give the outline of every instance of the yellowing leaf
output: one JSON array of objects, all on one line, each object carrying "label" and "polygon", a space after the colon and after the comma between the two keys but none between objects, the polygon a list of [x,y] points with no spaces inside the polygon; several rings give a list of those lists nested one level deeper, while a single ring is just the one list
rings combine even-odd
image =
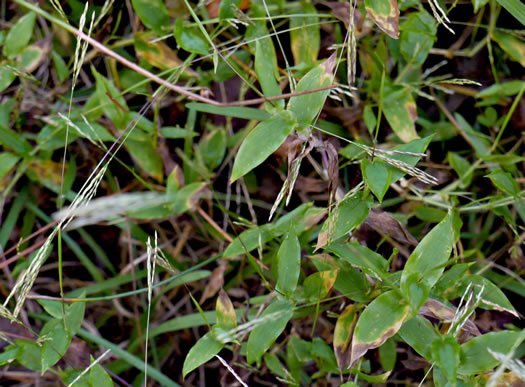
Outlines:
[{"label": "yellowing leaf", "polygon": [[399,35],[399,20],[400,12],[398,7],[397,0],[365,0],[365,7],[369,16],[370,16],[381,30],[394,39],[398,39]]},{"label": "yellowing leaf", "polygon": [[510,57],[513,60],[519,63],[525,68],[525,43],[524,43],[511,35],[507,33],[500,32],[494,31],[492,33],[492,37],[499,45]]},{"label": "yellowing leaf", "polygon": [[333,345],[339,369],[342,370],[346,368],[350,361],[350,344],[357,319],[357,314],[355,304],[347,306],[339,316],[336,323],[334,331]]},{"label": "yellowing leaf", "polygon": [[393,290],[382,294],[369,304],[362,313],[356,325],[352,344],[351,355],[351,366],[355,365],[358,360],[370,349],[376,348],[380,346],[389,338],[396,334],[409,314],[410,310],[409,306],[400,296],[398,292]]},{"label": "yellowing leaf", "polygon": [[402,141],[406,143],[419,138],[415,129],[415,121],[417,118],[417,112],[415,103],[409,90],[403,87],[398,86],[390,88],[385,94],[385,98],[383,106],[383,110],[386,118],[391,127],[394,132]]}]

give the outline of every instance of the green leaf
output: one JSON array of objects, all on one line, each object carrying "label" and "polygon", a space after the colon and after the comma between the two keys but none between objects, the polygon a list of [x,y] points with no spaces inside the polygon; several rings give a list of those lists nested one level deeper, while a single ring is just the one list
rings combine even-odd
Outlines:
[{"label": "green leaf", "polygon": [[391,182],[392,174],[390,170],[386,168],[383,162],[377,159],[372,162],[367,159],[363,159],[361,163],[361,170],[363,175],[364,181],[380,202],[381,202],[389,187]]},{"label": "green leaf", "polygon": [[[93,387],[113,387],[114,385],[111,377],[106,371],[100,364],[97,364],[91,368],[90,373],[90,382]],[[93,364],[93,358],[92,361]]]},{"label": "green leaf", "polygon": [[399,336],[419,354],[429,361],[432,359],[431,344],[438,336],[432,325],[428,320],[421,316],[417,315],[404,323],[399,332]]},{"label": "green leaf", "polygon": [[138,141],[129,139],[124,143],[127,150],[142,170],[154,178],[159,182],[162,182],[163,178],[163,169],[162,158],[156,151],[151,141]]},{"label": "green leaf", "polygon": [[[65,320],[66,326],[67,331],[69,335],[75,335],[79,330],[84,319],[85,307],[86,302],[75,302],[70,305],[66,306]],[[83,291],[79,296],[79,298],[82,298],[86,295]]]},{"label": "green leaf", "polygon": [[368,199],[362,199],[361,194],[356,194],[340,202],[335,210],[330,215],[323,225],[317,241],[316,250],[344,236],[362,223],[368,215],[370,209],[371,203]]},{"label": "green leaf", "polygon": [[11,129],[0,126],[0,145],[3,145],[5,148],[10,149],[21,155],[28,154],[32,149],[31,145],[21,136],[17,133]]},{"label": "green leaf", "polygon": [[357,319],[356,305],[348,305],[338,317],[335,325],[333,341],[333,347],[339,369],[342,370],[348,366],[350,362],[350,345],[352,338],[352,336]]},{"label": "green leaf", "polygon": [[[277,96],[282,94],[281,90],[277,81],[278,80],[277,59],[272,39],[269,37],[269,33],[264,23],[258,22],[255,34],[254,35],[257,39],[255,43],[255,59],[254,68],[265,97]],[[283,99],[273,102],[282,109],[284,106],[284,100]],[[269,102],[266,106],[272,106]]]},{"label": "green leaf", "polygon": [[295,292],[300,274],[301,250],[298,238],[294,230],[288,232],[283,241],[277,253],[278,267],[277,271],[278,275],[276,289],[282,293],[287,297],[292,298]]},{"label": "green leaf", "polygon": [[[326,90],[292,97],[289,102],[287,108],[295,117],[299,126],[303,130],[307,128],[317,116],[323,107],[330,90]],[[335,64],[336,58],[334,53],[330,58],[323,63],[315,67],[311,70],[301,79],[297,85],[295,92],[300,92],[313,89],[331,85],[333,76],[332,72]]]},{"label": "green leaf", "polygon": [[461,362],[458,370],[458,374],[465,375],[470,375],[482,373],[489,371],[500,364],[500,361],[494,358],[490,353],[488,349],[498,353],[507,354],[521,344],[525,337],[525,331],[501,331],[499,332],[492,332],[473,338],[461,346]]},{"label": "green leaf", "polygon": [[379,354],[379,359],[382,367],[385,371],[389,371],[393,370],[396,363],[397,357],[396,346],[396,342],[393,338],[389,338],[378,350]]},{"label": "green leaf", "polygon": [[456,283],[455,294],[458,297],[464,294],[469,284],[474,285],[472,289],[475,295],[479,295],[482,301],[480,306],[486,309],[493,310],[505,311],[514,315],[518,318],[518,314],[504,293],[494,284],[486,278],[478,275],[469,275],[462,278],[458,286]]},{"label": "green leaf", "polygon": [[428,54],[434,43],[437,30],[436,21],[428,12],[424,11],[411,13],[407,20],[401,25],[400,50],[403,57],[407,62],[419,66],[423,64]]},{"label": "green leaf", "polygon": [[268,348],[272,345],[282,332],[293,315],[293,304],[285,300],[276,300],[267,307],[260,316],[258,320],[260,320],[257,325],[250,334],[248,341],[247,352],[247,359],[248,363],[259,362],[261,357]]},{"label": "green leaf", "polygon": [[276,355],[272,353],[268,353],[264,355],[264,359],[265,363],[268,368],[273,374],[278,376],[282,378],[287,378],[288,374],[286,370]]},{"label": "green leaf", "polygon": [[477,93],[476,98],[481,98],[493,96],[497,97],[501,97],[512,96],[518,94],[523,86],[525,85],[525,81],[517,80],[512,81],[497,83],[492,85],[481,91]]},{"label": "green leaf", "polygon": [[181,139],[195,137],[199,135],[198,133],[191,131],[187,129],[176,127],[162,127],[160,130],[161,135],[166,138],[178,139],[183,138]]},{"label": "green leaf", "polygon": [[217,323],[222,329],[227,330],[231,330],[237,326],[237,320],[235,311],[232,303],[226,292],[221,288],[216,304],[216,311]]},{"label": "green leaf", "polygon": [[[432,136],[427,136],[427,137],[411,141],[410,143],[406,144],[402,144],[395,147],[390,150],[394,151],[408,152],[419,153],[425,153],[426,150],[432,139]],[[411,166],[415,166],[421,158],[417,156],[394,154],[390,154],[389,158],[400,161],[404,162]],[[392,184],[398,181],[402,177],[406,174],[406,173],[395,167],[388,165],[387,164],[387,168],[391,169],[392,173],[392,178],[391,182]]]},{"label": "green leaf", "polygon": [[9,87],[16,77],[16,74],[8,67],[4,65],[0,66],[0,92],[4,91],[7,87]]},{"label": "green leaf", "polygon": [[314,299],[318,300],[322,299],[327,296],[330,291],[334,285],[337,278],[338,270],[331,270],[327,271],[321,271],[314,273],[306,278],[303,283],[304,291],[304,297],[307,299]]},{"label": "green leaf", "polygon": [[460,187],[465,188],[469,186],[472,180],[473,174],[471,171],[468,175],[467,173],[471,166],[471,164],[464,158],[458,154],[454,152],[449,152],[447,156],[449,162],[452,168],[453,168],[460,178]]},{"label": "green leaf", "polygon": [[418,139],[419,137],[416,132],[415,127],[415,121],[417,118],[417,112],[416,105],[409,90],[407,88],[400,86],[394,86],[392,87],[385,87],[385,93],[383,105],[383,111],[387,120],[395,134],[405,143]]},{"label": "green leaf", "polygon": [[215,332],[212,330],[200,338],[190,350],[185,359],[183,366],[183,379],[189,373],[211,359],[223,349],[224,344],[216,338]]},{"label": "green leaf", "polygon": [[400,12],[397,4],[397,0],[365,0],[364,2],[367,13],[374,21],[379,28],[393,39],[398,39],[399,35],[399,20]]},{"label": "green leaf", "polygon": [[69,78],[69,71],[67,65],[62,57],[54,50],[53,50],[51,54],[55,70],[57,74],[59,81],[62,82],[67,79]]},{"label": "green leaf", "polygon": [[497,2],[501,5],[513,16],[518,20],[520,21],[523,26],[525,26],[525,5],[519,0],[497,0]]},{"label": "green leaf", "polygon": [[[96,71],[94,67],[92,67],[92,72],[96,80],[96,91],[99,103],[103,108],[103,110],[106,115],[115,125],[119,129],[124,129],[127,124],[126,113],[127,113],[127,105],[125,99],[111,81],[110,81]],[[123,112],[122,108],[126,110]],[[111,98],[107,95],[111,95]]]},{"label": "green leaf", "polygon": [[474,8],[474,12],[477,13],[482,7],[488,3],[488,0],[472,0],[472,1]]},{"label": "green leaf", "polygon": [[499,45],[509,56],[513,60],[519,63],[525,68],[525,45],[522,41],[507,33],[495,31],[492,31],[492,37]]},{"label": "green leaf", "polygon": [[431,346],[432,358],[441,369],[447,377],[448,381],[453,385],[456,383],[456,376],[460,359],[460,347],[455,337],[447,335],[436,338],[433,340]]},{"label": "green leaf", "polygon": [[2,179],[16,164],[19,161],[20,157],[12,153],[5,152],[1,152],[0,155],[0,179]]},{"label": "green leaf", "polygon": [[199,30],[195,28],[189,28],[186,26],[184,26],[182,18],[178,18],[175,23],[175,29],[174,33],[177,44],[185,50],[189,52],[194,53],[201,55],[209,55],[209,43]]},{"label": "green leaf", "polygon": [[58,319],[54,319],[47,322],[42,329],[39,335],[47,337],[42,346],[41,365],[41,372],[43,373],[59,361],[65,353],[71,341],[72,336],[65,331],[63,321]]},{"label": "green leaf", "polygon": [[255,120],[262,121],[272,117],[268,112],[259,109],[246,107],[229,107],[215,106],[202,103],[195,102],[191,102],[184,105],[189,109],[193,109],[197,111],[214,114],[250,120]]},{"label": "green leaf", "polygon": [[10,59],[12,59],[18,55],[28,44],[34,31],[34,27],[36,19],[36,14],[33,12],[29,12],[18,20],[10,30],[6,38],[5,45],[3,51],[6,56]]},{"label": "green leaf", "polygon": [[164,27],[168,27],[170,21],[169,18],[168,12],[163,0],[132,0],[132,4],[140,19],[145,26],[155,31],[157,35],[162,36],[164,32]]},{"label": "green leaf", "polygon": [[291,48],[294,60],[296,66],[305,67],[309,67],[316,63],[320,47],[320,37],[319,18],[315,16],[317,12],[316,8],[311,3],[301,2],[303,11],[301,16],[290,16],[290,34]]},{"label": "green leaf", "polygon": [[409,306],[406,304],[397,291],[392,290],[382,294],[369,304],[361,314],[355,328],[351,352],[351,367],[370,349],[376,348],[380,346],[389,338],[396,334],[409,314],[410,310]]},{"label": "green leaf", "polygon": [[240,147],[234,162],[231,178],[231,183],[246,174],[266,160],[272,153],[276,151],[279,147],[294,130],[295,122],[293,115],[286,111],[281,111],[270,118],[258,124],[246,137]]},{"label": "green leaf", "polygon": [[221,163],[224,157],[226,150],[226,132],[224,128],[219,127],[206,135],[200,141],[197,149],[204,160],[207,166],[212,170],[216,169]]},{"label": "green leaf", "polygon": [[401,285],[401,291],[406,295],[411,307],[412,311],[417,312],[427,299],[430,292],[430,288],[424,284],[419,273],[412,273],[407,276],[405,280]]},{"label": "green leaf", "polygon": [[25,367],[34,371],[40,372],[42,367],[42,348],[33,341],[25,340],[16,340],[15,344],[19,349],[17,356],[17,360]]},{"label": "green leaf", "polygon": [[340,258],[361,269],[365,273],[377,279],[382,280],[386,279],[388,275],[385,270],[387,262],[385,258],[366,247],[356,243],[333,243],[328,246],[327,249],[335,254]]},{"label": "green leaf", "polygon": [[[419,294],[414,296],[410,293],[413,283],[419,283],[423,291],[423,295],[431,289],[441,276],[444,270],[444,266],[450,256],[453,245],[455,241],[454,230],[452,226],[453,217],[449,215],[429,232],[418,245],[409,258],[403,270],[401,278],[401,289],[407,300],[411,300],[412,305],[416,304],[413,297],[419,297]],[[419,299],[417,304],[424,301],[426,299]]]},{"label": "green leaf", "polygon": [[433,293],[448,298],[447,293],[456,289],[457,285],[459,279],[462,278],[469,268],[474,263],[465,263],[463,264],[457,264],[451,267],[448,271],[443,274],[439,280],[435,285],[433,289]]},{"label": "green leaf", "polygon": [[490,178],[494,185],[502,191],[512,196],[519,196],[520,190],[517,181],[509,173],[505,172],[501,169],[497,169],[486,176]]},{"label": "green leaf", "polygon": [[231,19],[236,18],[236,15],[234,10],[239,9],[241,1],[242,0],[221,0],[219,10],[219,18],[221,21],[227,19]]},{"label": "green leaf", "polygon": [[268,224],[263,226],[258,226],[245,231],[241,233],[238,237],[233,240],[223,253],[223,257],[227,258],[247,253],[253,250],[258,247],[259,243],[263,245],[272,238],[272,235],[270,234]]}]

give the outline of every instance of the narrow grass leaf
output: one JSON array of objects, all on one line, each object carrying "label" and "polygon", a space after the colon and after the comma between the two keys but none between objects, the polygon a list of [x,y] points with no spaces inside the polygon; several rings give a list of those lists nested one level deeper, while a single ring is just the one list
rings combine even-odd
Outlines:
[{"label": "narrow grass leaf", "polygon": [[397,291],[392,290],[382,294],[369,304],[362,313],[356,325],[353,338],[351,350],[351,362],[350,367],[353,367],[362,356],[370,349],[376,348],[380,346],[389,338],[396,334],[409,314],[410,308],[400,296]]},{"label": "narrow grass leaf", "polygon": [[400,12],[398,7],[397,0],[364,0],[365,7],[368,14],[374,21],[379,28],[393,39],[399,39],[399,20]]},{"label": "narrow grass leaf", "polygon": [[522,25],[525,26],[525,5],[521,2],[518,0],[497,0],[497,2],[501,5],[512,15],[521,22]]},{"label": "narrow grass leaf", "polygon": [[202,112],[219,115],[244,119],[251,120],[263,121],[271,117],[271,114],[263,110],[247,107],[227,107],[215,106],[202,103],[195,102],[191,102],[186,104],[187,108]]},{"label": "narrow grass leaf", "polygon": [[266,160],[272,153],[276,151],[279,147],[293,131],[295,126],[295,121],[294,116],[287,111],[283,111],[276,114],[270,118],[258,124],[246,137],[240,147],[234,162],[231,177],[231,183],[246,174]]},{"label": "narrow grass leaf", "polygon": [[295,292],[300,274],[301,250],[297,235],[294,231],[290,231],[285,237],[277,253],[278,267],[277,273],[278,277],[277,282],[276,289],[289,298],[292,298]]},{"label": "narrow grass leaf", "polygon": [[293,304],[285,300],[277,300],[273,302],[264,310],[259,319],[263,320],[251,332],[248,340],[247,351],[247,359],[248,363],[252,363],[255,361],[259,364],[262,354],[272,345],[282,332],[293,315]]}]

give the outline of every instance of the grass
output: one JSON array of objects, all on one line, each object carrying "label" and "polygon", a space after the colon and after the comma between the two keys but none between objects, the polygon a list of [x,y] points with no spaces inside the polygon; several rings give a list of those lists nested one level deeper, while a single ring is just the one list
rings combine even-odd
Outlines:
[{"label": "grass", "polygon": [[341,2],[219,1],[206,4],[135,0],[126,5],[110,1],[95,5],[74,1],[37,4],[16,0],[1,8],[0,117],[0,243],[1,262],[0,357],[2,385],[47,382],[78,386],[231,384],[252,385],[376,384],[491,385],[525,379],[522,310],[525,206],[523,184],[523,81],[518,76],[525,65],[522,4],[514,0],[445,4],[434,2]]}]

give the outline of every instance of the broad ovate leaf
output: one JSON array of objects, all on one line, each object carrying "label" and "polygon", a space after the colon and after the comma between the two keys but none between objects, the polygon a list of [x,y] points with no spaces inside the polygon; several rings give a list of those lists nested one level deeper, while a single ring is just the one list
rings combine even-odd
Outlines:
[{"label": "broad ovate leaf", "polygon": [[449,382],[454,385],[456,381],[456,377],[460,359],[460,347],[455,337],[448,335],[440,337],[433,340],[431,346],[432,357],[435,362],[441,369],[446,376]]},{"label": "broad ovate leaf", "polygon": [[365,0],[364,3],[368,14],[374,21],[379,28],[393,39],[399,39],[399,20],[400,12],[398,7],[397,0]]},{"label": "broad ovate leaf", "polygon": [[333,241],[337,240],[345,235],[361,224],[367,217],[372,203],[367,199],[363,199],[361,193],[342,200],[324,223],[318,237],[316,248],[317,250]]},{"label": "broad ovate leaf", "polygon": [[351,357],[351,367],[370,349],[376,348],[380,346],[389,338],[396,334],[403,324],[410,312],[410,308],[397,291],[391,290],[382,294],[369,304],[362,313],[356,325],[352,342]]},{"label": "broad ovate leaf", "polygon": [[329,270],[327,271],[321,271],[314,273],[306,278],[303,284],[304,290],[304,297],[307,299],[314,299],[319,300],[327,296],[330,291],[334,285],[337,278],[338,270]]},{"label": "broad ovate leaf", "polygon": [[240,147],[234,162],[231,178],[231,183],[246,174],[266,160],[272,153],[276,151],[279,147],[293,131],[296,123],[293,114],[287,111],[283,111],[277,113],[270,118],[259,123],[246,137]]},{"label": "broad ovate leaf", "polygon": [[217,332],[212,330],[200,338],[195,345],[191,348],[186,357],[183,366],[183,379],[189,373],[211,359],[223,349],[224,345],[217,337]]},{"label": "broad ovate leaf", "polygon": [[417,111],[415,102],[410,92],[407,88],[400,86],[394,86],[385,90],[385,98],[383,106],[383,110],[386,118],[391,127],[394,132],[403,142],[407,143],[419,138],[415,129],[415,121],[417,118]]},{"label": "broad ovate leaf", "polygon": [[499,353],[507,354],[514,349],[519,346],[521,342],[525,339],[525,331],[501,331],[497,332],[491,332],[481,336],[476,337],[461,345],[461,362],[458,370],[458,374],[465,375],[469,375],[487,372],[500,364],[500,361],[493,357],[489,350]]},{"label": "broad ovate leaf", "polygon": [[363,176],[364,181],[380,202],[381,202],[389,187],[391,182],[392,176],[391,170],[386,167],[382,161],[376,159],[372,162],[367,159],[363,159],[361,163],[361,169]]},{"label": "broad ovate leaf", "polygon": [[248,339],[247,354],[247,360],[249,364],[255,361],[259,363],[261,357],[264,353],[275,341],[286,327],[286,325],[293,315],[293,304],[286,300],[276,300],[269,305],[258,318],[257,325],[250,334]]},{"label": "broad ovate leaf", "polygon": [[[322,109],[330,90],[321,91],[295,96],[291,98],[287,108],[295,117],[300,128],[305,129],[310,125]],[[295,91],[296,93],[331,85],[333,77],[333,69],[337,58],[335,52],[331,57],[321,64],[315,67],[306,74],[298,83]]]},{"label": "broad ovate leaf", "polygon": [[411,300],[411,304],[416,309],[425,302],[427,296],[421,296],[421,293],[411,294],[417,284],[420,288],[422,293],[428,295],[429,291],[439,279],[443,273],[445,264],[449,258],[455,239],[453,225],[453,216],[450,214],[431,230],[419,244],[410,256],[403,270],[401,278],[401,290],[407,300]]}]

